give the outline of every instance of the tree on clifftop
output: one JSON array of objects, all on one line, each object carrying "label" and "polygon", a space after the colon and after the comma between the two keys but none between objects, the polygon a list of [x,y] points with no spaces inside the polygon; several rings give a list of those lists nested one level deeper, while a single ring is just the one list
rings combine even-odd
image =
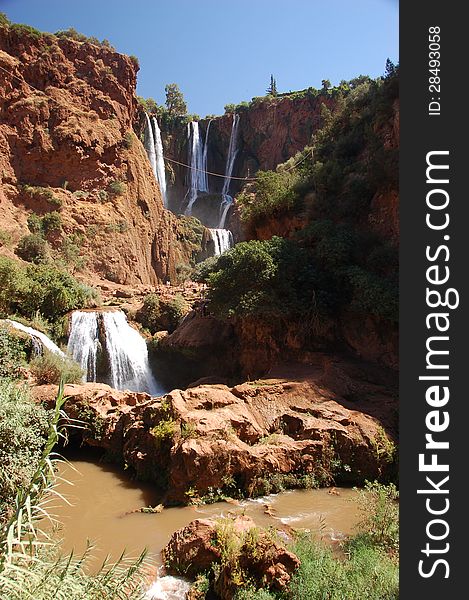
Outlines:
[{"label": "tree on clifftop", "polygon": [[169,116],[182,116],[187,114],[187,106],[184,99],[183,95],[176,83],[172,83],[165,86],[166,98],[166,105]]},{"label": "tree on clifftop", "polygon": [[277,91],[276,81],[272,74],[270,80],[270,85],[266,92],[268,95],[277,96],[278,92]]}]

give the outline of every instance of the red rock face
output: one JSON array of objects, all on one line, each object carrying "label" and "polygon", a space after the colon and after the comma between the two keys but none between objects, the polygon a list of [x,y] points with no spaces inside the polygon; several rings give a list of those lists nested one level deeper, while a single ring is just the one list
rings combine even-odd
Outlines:
[{"label": "red rock face", "polygon": [[[27,233],[26,220],[30,211],[43,212],[54,208],[43,203],[37,195],[27,194],[24,185],[50,189],[58,200],[65,234],[55,242],[57,246],[73,232],[82,238],[82,252],[87,258],[87,274],[127,284],[152,283],[175,275],[175,264],[184,261],[175,243],[176,219],[163,208],[160,193],[141,142],[132,131],[132,123],[136,110],[136,67],[128,57],[107,48],[47,35],[37,37],[2,27],[0,31],[0,207],[3,227],[11,233],[14,242]],[[116,181],[123,184],[119,193],[112,192]]]},{"label": "red rock face", "polygon": [[[145,394],[117,391],[104,384],[67,385],[65,411],[70,418],[85,420],[90,425],[78,434],[86,444],[103,448],[115,459],[132,467],[139,478],[154,481],[166,492],[165,503],[186,503],[209,494],[210,490],[223,489],[227,495],[241,489],[249,496],[269,493],[269,478],[274,475],[292,478],[292,487],[300,486],[302,477],[314,478],[325,486],[334,477],[339,481],[357,483],[376,478],[390,470],[392,457],[390,436],[395,434],[395,403],[392,388],[373,382],[373,370],[356,367],[345,373],[343,365],[336,361],[305,374],[251,382],[230,388],[224,385],[201,385],[184,391],[174,390],[163,398],[151,398]],[[36,400],[54,404],[56,386],[34,387]],[[336,463],[348,467],[335,473]],[[234,488],[224,489],[228,482],[234,482]]]}]

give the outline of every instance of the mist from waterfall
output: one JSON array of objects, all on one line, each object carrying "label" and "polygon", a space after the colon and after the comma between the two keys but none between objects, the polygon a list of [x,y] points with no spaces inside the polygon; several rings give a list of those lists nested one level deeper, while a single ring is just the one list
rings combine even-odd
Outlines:
[{"label": "mist from waterfall", "polygon": [[190,165],[189,176],[188,204],[185,212],[188,216],[192,214],[192,207],[197,198],[199,192],[208,192],[208,178],[206,174],[206,162],[204,163],[204,156],[206,161],[206,155],[203,142],[200,137],[199,128],[199,123],[196,121],[191,121],[188,125],[188,164]]},{"label": "mist from waterfall", "polygon": [[231,231],[225,229],[215,228],[211,228],[209,229],[215,248],[215,254],[216,256],[220,255],[229,249],[233,246],[233,237]]},{"label": "mist from waterfall", "polygon": [[166,187],[167,189],[166,180],[165,167],[163,146],[162,142],[161,133],[156,117],[152,117],[151,122],[153,126],[153,135],[156,158],[156,174],[165,207],[167,206],[166,195]]},{"label": "mist from waterfall", "polygon": [[150,393],[152,395],[160,395],[163,391],[154,378],[149,365],[147,345],[144,339],[139,332],[128,324],[125,314],[121,311],[106,311],[102,312],[86,311],[75,311],[72,315],[70,337],[69,335],[68,351],[82,367],[86,371],[86,381],[97,381],[102,364],[106,364],[107,372],[104,381],[116,389]]}]

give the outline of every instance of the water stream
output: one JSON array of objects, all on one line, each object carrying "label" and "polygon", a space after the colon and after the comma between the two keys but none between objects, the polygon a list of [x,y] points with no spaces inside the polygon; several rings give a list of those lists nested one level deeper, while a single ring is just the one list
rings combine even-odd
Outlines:
[{"label": "water stream", "polygon": [[[187,525],[194,519],[241,514],[250,515],[259,526],[307,528],[329,539],[338,539],[345,534],[351,533],[359,517],[356,503],[351,501],[356,495],[355,490],[343,488],[337,490],[338,495],[329,493],[327,489],[290,491],[254,500],[242,501],[236,504],[221,502],[211,505],[165,508],[160,514],[145,514],[131,511],[147,506],[154,506],[159,503],[159,497],[151,485],[132,481],[115,466],[95,462],[91,459],[70,457],[70,465],[62,464],[58,475],[73,483],[73,487],[62,482],[57,490],[66,496],[71,505],[57,501],[54,513],[62,525],[59,533],[63,540],[62,551],[80,553],[85,550],[87,537],[95,543],[91,568],[97,567],[107,554],[115,561],[124,549],[132,556],[137,556],[146,547],[151,558],[161,565],[160,552],[176,530]],[[159,593],[156,597],[166,600],[184,598],[184,581],[172,578],[164,578],[154,583],[153,590]],[[265,513],[265,504],[271,507],[271,516]],[[170,588],[177,589],[171,597]]]}]

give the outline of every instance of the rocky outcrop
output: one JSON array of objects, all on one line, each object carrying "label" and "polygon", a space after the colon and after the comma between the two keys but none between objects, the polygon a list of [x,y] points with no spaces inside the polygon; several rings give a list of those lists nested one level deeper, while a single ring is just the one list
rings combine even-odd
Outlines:
[{"label": "rocky outcrop", "polygon": [[[65,409],[69,417],[85,420],[89,427],[74,434],[85,443],[105,449],[111,457],[132,467],[138,477],[156,482],[165,492],[165,503],[186,503],[226,495],[258,495],[286,487],[297,487],[328,483],[332,481],[357,483],[386,474],[392,466],[394,447],[391,439],[395,432],[395,405],[392,390],[382,384],[361,382],[350,400],[340,395],[344,389],[350,389],[349,379],[346,387],[333,392],[328,383],[327,370],[317,367],[290,380],[284,378],[250,382],[230,388],[224,385],[203,385],[183,391],[175,390],[160,399],[129,392],[119,392],[103,384],[66,385],[65,393],[68,398]],[[52,403],[56,390],[55,386],[41,386],[34,390],[37,399]],[[336,363],[334,380],[341,365]]]},{"label": "rocky outcrop", "polygon": [[86,259],[83,272],[88,280],[97,277],[125,284],[149,284],[175,277],[177,264],[187,262],[187,253],[177,241],[179,226],[176,218],[163,208],[161,196],[141,142],[132,129],[137,103],[135,92],[137,67],[133,60],[108,48],[46,34],[39,35],[0,25],[0,211],[3,229],[9,232],[13,245],[28,232],[27,218],[32,212],[42,214],[55,210],[61,212],[62,232],[49,240],[57,252],[62,252],[64,244],[72,242]]},{"label": "rocky outcrop", "polygon": [[285,591],[293,573],[298,569],[300,562],[296,555],[289,551],[270,533],[256,527],[254,522],[250,517],[238,516],[233,519],[198,519],[174,533],[163,551],[163,557],[168,571],[194,578],[197,574],[209,572],[214,565],[219,564],[219,569],[216,574],[211,574],[211,587],[221,600],[231,600],[235,595],[241,581],[250,581],[258,587],[279,591]]}]

